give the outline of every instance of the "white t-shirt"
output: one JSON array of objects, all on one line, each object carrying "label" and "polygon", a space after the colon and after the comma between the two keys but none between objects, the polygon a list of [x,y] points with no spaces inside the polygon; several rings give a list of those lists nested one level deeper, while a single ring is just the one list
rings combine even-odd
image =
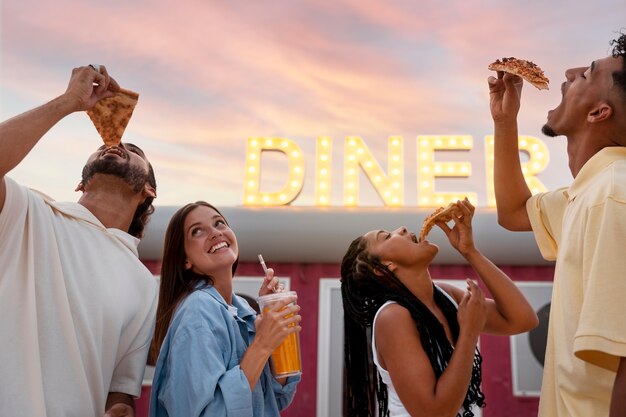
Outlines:
[{"label": "white t-shirt", "polygon": [[6,197],[0,216],[0,350],[0,416],[71,417],[103,416],[108,392],[120,392],[139,396],[150,341],[152,336],[157,297],[157,282],[137,257],[137,239],[118,229],[107,229],[82,205],[75,203],[58,203],[5,177]]}]

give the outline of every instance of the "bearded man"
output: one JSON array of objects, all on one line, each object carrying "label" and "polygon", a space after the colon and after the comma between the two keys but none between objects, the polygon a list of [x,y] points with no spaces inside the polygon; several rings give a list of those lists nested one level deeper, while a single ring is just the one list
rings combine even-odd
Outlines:
[{"label": "bearded man", "polygon": [[108,148],[102,147],[89,157],[77,190],[83,193],[77,202],[59,202],[17,183],[6,175],[23,160],[49,129],[69,114],[90,109],[101,99],[113,96],[120,88],[104,67],[85,66],[74,69],[65,93],[39,107],[14,117],[0,124],[0,274],[0,332],[3,340],[0,346],[0,416],[72,416],[134,416],[133,397],[139,397],[154,322],[157,294],[157,281],[138,258],[137,247],[147,221],[154,210],[152,203],[156,195],[156,184],[152,168],[142,150],[134,145],[123,143]]}]

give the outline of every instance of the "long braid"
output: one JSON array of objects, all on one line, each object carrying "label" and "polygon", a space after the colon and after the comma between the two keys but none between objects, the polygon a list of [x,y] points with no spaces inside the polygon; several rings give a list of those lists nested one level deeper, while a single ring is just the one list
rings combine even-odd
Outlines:
[{"label": "long braid", "polygon": [[[388,416],[388,400],[386,387],[377,374],[369,346],[374,316],[379,309],[386,301],[394,301],[406,308],[410,313],[419,332],[421,342],[438,379],[446,368],[454,350],[445,333],[444,327],[429,309],[403,285],[391,271],[376,258],[367,253],[364,239],[358,237],[351,244],[342,261],[341,270],[341,287],[344,312],[344,360],[347,371],[347,415],[359,417],[374,417],[377,402],[379,416]],[[463,417],[473,417],[470,405],[484,406],[484,396],[480,390],[482,357],[476,348],[470,386],[463,402],[464,410]],[[456,306],[435,286],[434,293],[435,302],[442,310],[450,327],[454,340],[458,339],[459,329]],[[383,276],[376,276],[375,269],[381,272]]]}]

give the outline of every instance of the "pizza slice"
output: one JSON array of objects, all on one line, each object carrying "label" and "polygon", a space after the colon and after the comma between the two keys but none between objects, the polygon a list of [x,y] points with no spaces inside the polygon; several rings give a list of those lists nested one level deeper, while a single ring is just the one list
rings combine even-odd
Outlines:
[{"label": "pizza slice", "polygon": [[139,95],[131,90],[120,89],[113,97],[103,99],[98,101],[87,113],[92,121],[107,147],[119,144],[137,103]]},{"label": "pizza slice", "polygon": [[418,241],[423,241],[434,226],[436,222],[441,221],[445,223],[449,222],[451,220],[456,216],[460,216],[462,212],[457,203],[451,203],[446,207],[441,207],[435,210],[435,211],[425,218],[419,236]]},{"label": "pizza slice", "polygon": [[507,72],[519,76],[530,83],[538,89],[548,89],[549,79],[544,74],[543,70],[533,62],[512,57],[497,60],[488,66],[488,70]]}]

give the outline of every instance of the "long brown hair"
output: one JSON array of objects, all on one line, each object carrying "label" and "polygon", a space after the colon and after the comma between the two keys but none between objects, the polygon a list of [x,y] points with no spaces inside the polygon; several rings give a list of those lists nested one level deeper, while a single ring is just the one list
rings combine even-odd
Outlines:
[{"label": "long brown hair", "polygon": [[[204,206],[214,210],[223,217],[222,213],[212,205],[203,201],[198,201],[194,203],[190,203],[177,210],[171,218],[165,233],[161,270],[160,282],[159,299],[157,308],[155,330],[148,358],[148,365],[155,365],[157,361],[159,352],[168,330],[173,315],[178,305],[184,298],[195,290],[213,285],[213,279],[209,276],[196,273],[184,267],[186,258],[185,247],[185,236],[184,223],[189,213],[200,206]],[[233,277],[237,268],[238,262],[238,257],[232,267]]]}]

